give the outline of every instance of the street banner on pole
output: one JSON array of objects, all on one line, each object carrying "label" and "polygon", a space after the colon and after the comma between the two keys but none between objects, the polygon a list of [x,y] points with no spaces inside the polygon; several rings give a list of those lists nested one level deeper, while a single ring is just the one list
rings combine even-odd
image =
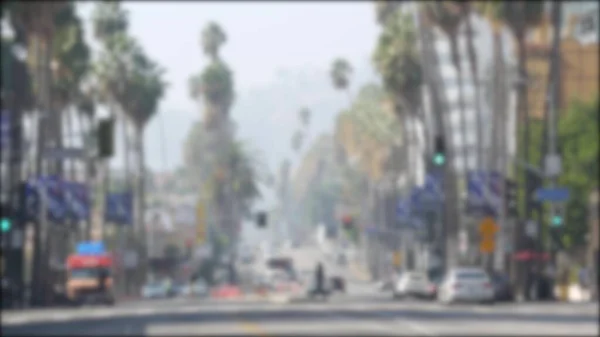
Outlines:
[{"label": "street banner on pole", "polygon": [[197,205],[196,210],[196,243],[199,245],[205,244],[207,240],[206,235],[207,237],[206,224],[206,216],[204,206],[200,201]]},{"label": "street banner on pole", "polygon": [[106,195],[105,213],[104,216],[106,222],[110,222],[122,225],[132,225],[133,219],[132,213],[133,209],[133,196],[131,192],[127,191],[126,192],[116,193],[111,193]]},{"label": "street banner on pole", "polygon": [[63,184],[65,196],[65,200],[68,211],[69,216],[78,221],[83,221],[88,220],[91,212],[90,207],[90,198],[89,194],[90,190],[86,185],[82,183],[65,181]]}]

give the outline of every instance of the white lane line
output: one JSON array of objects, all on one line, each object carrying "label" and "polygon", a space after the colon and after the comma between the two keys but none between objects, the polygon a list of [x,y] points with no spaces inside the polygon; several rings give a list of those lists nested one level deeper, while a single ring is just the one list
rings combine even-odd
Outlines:
[{"label": "white lane line", "polygon": [[115,316],[117,313],[112,310],[99,310],[89,313],[88,317],[99,318],[101,318]]},{"label": "white lane line", "polygon": [[67,321],[65,320],[73,319],[74,317],[73,313],[62,313],[58,312],[60,313],[53,313],[50,317],[49,315],[49,320],[54,321]]},{"label": "white lane line", "polygon": [[9,317],[11,316],[7,317],[3,317],[2,320],[2,325],[17,325],[24,324],[32,320],[31,317],[23,316],[15,316]]}]

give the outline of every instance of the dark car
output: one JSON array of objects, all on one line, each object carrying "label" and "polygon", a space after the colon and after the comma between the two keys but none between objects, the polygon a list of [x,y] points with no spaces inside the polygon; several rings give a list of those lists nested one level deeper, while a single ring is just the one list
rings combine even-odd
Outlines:
[{"label": "dark car", "polygon": [[512,301],[514,297],[512,286],[509,279],[507,275],[500,273],[493,273],[491,276],[492,283],[494,288],[495,300],[498,301]]}]

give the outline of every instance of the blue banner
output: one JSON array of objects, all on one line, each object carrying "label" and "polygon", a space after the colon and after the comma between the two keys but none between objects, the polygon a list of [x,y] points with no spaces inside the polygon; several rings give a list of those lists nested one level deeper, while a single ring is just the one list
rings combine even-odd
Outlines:
[{"label": "blue banner", "polygon": [[132,225],[133,221],[133,196],[131,192],[122,192],[120,193],[114,193],[106,195],[105,221],[123,225]]},{"label": "blue banner", "polygon": [[46,210],[48,218],[51,222],[62,222],[69,219],[76,220],[88,220],[91,208],[89,188],[84,184],[64,181],[56,176],[42,176],[37,178],[33,178],[27,181],[25,185],[26,215],[27,218],[35,221],[39,216],[39,209],[41,201],[39,193],[42,192],[46,194]]},{"label": "blue banner", "polygon": [[90,191],[89,187],[82,183],[65,181],[62,183],[64,190],[65,200],[69,216],[78,221],[88,221],[91,213]]},{"label": "blue banner", "polygon": [[480,171],[469,171],[467,174],[467,211],[471,213],[476,213],[495,214],[501,205],[504,179],[498,172]]}]

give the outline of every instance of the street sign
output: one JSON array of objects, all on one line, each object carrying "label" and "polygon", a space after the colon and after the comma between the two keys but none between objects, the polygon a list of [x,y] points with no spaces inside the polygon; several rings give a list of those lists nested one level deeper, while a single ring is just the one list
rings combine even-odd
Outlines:
[{"label": "street sign", "polygon": [[197,227],[196,236],[196,243],[200,245],[200,244],[204,244],[206,241],[206,219],[205,213],[204,206],[202,203],[198,203],[197,207],[196,208],[196,229]]},{"label": "street sign", "polygon": [[537,224],[535,221],[531,220],[528,220],[525,227],[525,231],[527,235],[533,238],[537,237]]},{"label": "street sign", "polygon": [[494,235],[497,231],[498,227],[492,217],[485,217],[481,222],[479,228],[480,233],[486,236],[490,236]]},{"label": "street sign", "polygon": [[479,231],[481,235],[480,246],[480,253],[492,253],[495,248],[495,235],[498,230],[498,226],[497,225],[492,217],[485,217],[481,222],[479,227]]},{"label": "street sign", "polygon": [[492,238],[492,240],[485,239],[480,242],[480,252],[483,253],[491,253],[494,251],[495,247],[495,243]]},{"label": "street sign", "polygon": [[556,154],[549,154],[545,156],[544,161],[544,169],[546,177],[555,177],[559,175],[560,175],[562,168],[562,163],[560,155]]},{"label": "street sign", "polygon": [[569,197],[569,189],[562,187],[557,187],[553,188],[541,188],[537,189],[535,195],[537,201],[560,202],[566,201]]}]

